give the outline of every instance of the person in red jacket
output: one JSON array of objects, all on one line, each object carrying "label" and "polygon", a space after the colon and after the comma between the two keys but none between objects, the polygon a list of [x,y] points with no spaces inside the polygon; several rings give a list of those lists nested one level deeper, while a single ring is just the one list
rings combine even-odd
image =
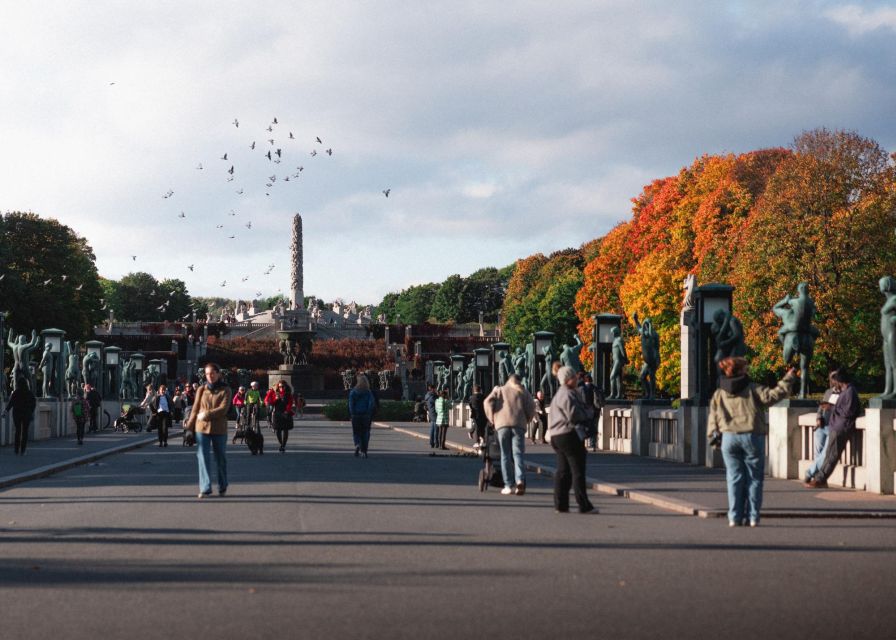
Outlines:
[{"label": "person in red jacket", "polygon": [[280,445],[280,452],[284,452],[288,438],[289,432],[293,427],[294,405],[294,400],[291,388],[286,382],[280,381],[277,385],[277,398],[274,405],[274,426],[277,438]]},{"label": "person in red jacket", "polygon": [[276,389],[272,387],[267,390],[263,400],[267,410],[267,416],[270,428],[274,429],[274,407],[277,397]]}]

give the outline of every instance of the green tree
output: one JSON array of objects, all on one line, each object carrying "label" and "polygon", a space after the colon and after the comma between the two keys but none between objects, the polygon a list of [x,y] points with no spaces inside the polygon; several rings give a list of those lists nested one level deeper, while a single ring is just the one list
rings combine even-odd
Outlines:
[{"label": "green tree", "polygon": [[180,321],[188,319],[191,315],[192,311],[192,300],[183,281],[179,279],[165,279],[159,283],[159,290],[162,296],[165,307],[162,311],[162,319],[169,321]]},{"label": "green tree", "polygon": [[396,320],[400,319],[401,322],[415,324],[425,322],[429,317],[433,302],[439,287],[438,283],[427,283],[427,284],[411,286],[401,292],[395,304],[395,312]]},{"label": "green tree", "polygon": [[46,219],[32,213],[10,212],[0,217],[0,267],[4,276],[0,282],[0,301],[9,313],[7,324],[22,334],[49,328],[58,328],[67,332],[67,339],[86,339],[92,335],[92,327],[105,319],[100,300],[103,296],[93,252],[86,240],[54,219]]},{"label": "green tree", "polygon": [[143,272],[134,272],[126,275],[118,282],[116,294],[112,301],[112,306],[117,320],[128,322],[155,322],[162,320],[162,312],[159,308],[164,301],[164,296],[160,289],[160,284],[151,274]]},{"label": "green tree", "polygon": [[461,297],[465,282],[463,278],[457,274],[450,276],[439,286],[433,301],[430,317],[439,322],[459,322],[461,313]]},{"label": "green tree", "polygon": [[465,279],[460,296],[459,315],[457,321],[462,323],[478,321],[479,313],[483,313],[484,322],[496,322],[500,313],[512,268],[502,270],[492,267],[486,267],[475,272]]},{"label": "green tree", "polygon": [[395,318],[395,306],[399,297],[399,293],[395,292],[391,292],[386,294],[381,302],[376,306],[375,313],[376,316],[382,314],[385,318],[387,322],[392,322]]}]

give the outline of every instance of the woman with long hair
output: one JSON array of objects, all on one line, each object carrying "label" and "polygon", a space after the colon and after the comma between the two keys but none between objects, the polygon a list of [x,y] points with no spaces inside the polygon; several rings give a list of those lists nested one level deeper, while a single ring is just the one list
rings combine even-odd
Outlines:
[{"label": "woman with long hair", "polygon": [[278,442],[280,443],[280,452],[285,452],[286,446],[288,440],[289,432],[293,427],[294,401],[291,387],[286,382],[281,380],[277,385],[277,395],[274,405],[274,426]]},{"label": "woman with long hair", "polygon": [[363,455],[367,459],[373,413],[376,405],[376,401],[372,392],[366,375],[359,375],[355,385],[349,393],[348,406],[352,425],[353,439],[355,447],[355,456]]},{"label": "woman with long hair", "polygon": [[217,471],[218,491],[220,496],[224,496],[228,488],[226,457],[226,447],[228,424],[228,415],[231,397],[230,387],[222,381],[220,366],[211,362],[205,365],[206,383],[198,389],[193,408],[184,426],[185,431],[195,431],[199,472],[200,491],[198,497],[202,499],[211,495],[211,453],[213,450]]}]

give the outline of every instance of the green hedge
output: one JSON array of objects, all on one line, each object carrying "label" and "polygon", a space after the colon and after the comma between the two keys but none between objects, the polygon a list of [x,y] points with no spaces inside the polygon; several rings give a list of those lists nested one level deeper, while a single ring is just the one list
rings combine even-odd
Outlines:
[{"label": "green hedge", "polygon": [[[375,420],[388,421],[411,421],[413,416],[413,409],[414,403],[409,401],[380,400],[380,409],[374,417]],[[347,400],[341,400],[328,403],[323,409],[323,413],[328,419],[338,421],[345,421],[350,420]]]}]

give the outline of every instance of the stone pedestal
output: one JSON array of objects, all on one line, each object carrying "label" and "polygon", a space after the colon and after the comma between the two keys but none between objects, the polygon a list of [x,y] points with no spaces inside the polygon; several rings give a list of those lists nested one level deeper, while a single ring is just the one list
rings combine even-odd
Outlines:
[{"label": "stone pedestal", "polygon": [[468,428],[470,419],[470,411],[468,403],[456,403],[451,409],[449,417],[449,426],[453,427]]},{"label": "stone pedestal", "polygon": [[767,472],[771,477],[786,479],[794,479],[799,477],[799,466],[801,443],[801,435],[799,419],[802,414],[817,411],[818,403],[811,400],[789,399],[778,403],[769,408],[769,420]]},{"label": "stone pedestal", "polygon": [[864,457],[867,479],[867,491],[882,494],[893,494],[896,487],[896,431],[896,400],[886,400],[879,398],[872,398],[865,414]]},{"label": "stone pedestal", "polygon": [[268,371],[268,382],[269,388],[275,387],[281,380],[289,384],[293,391],[299,391],[306,395],[308,391],[322,391],[324,388],[324,380],[323,375],[315,371],[311,365],[280,365],[277,370]]},{"label": "stone pedestal", "polygon": [[637,399],[632,404],[632,412],[631,451],[633,455],[649,456],[650,452],[651,432],[649,415],[650,411],[662,408],[667,408],[671,406],[671,401],[666,399]]},{"label": "stone pedestal", "polygon": [[631,402],[627,400],[623,400],[607,399],[601,410],[601,416],[598,427],[598,446],[600,450],[613,450],[627,452],[631,451],[630,446],[620,441],[622,439],[614,437],[613,430],[613,421],[612,414],[614,411],[623,410],[630,412]]}]

